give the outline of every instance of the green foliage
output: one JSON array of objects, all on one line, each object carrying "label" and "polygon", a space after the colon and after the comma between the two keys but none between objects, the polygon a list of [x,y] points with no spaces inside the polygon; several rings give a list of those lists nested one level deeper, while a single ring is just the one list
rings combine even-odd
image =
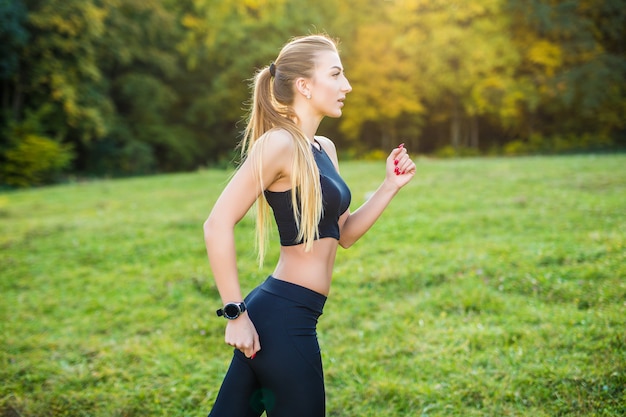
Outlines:
[{"label": "green foliage", "polygon": [[572,134],[568,135],[557,135],[547,138],[537,134],[533,134],[527,141],[522,141],[518,140],[507,143],[504,147],[503,152],[506,155],[521,155],[544,154],[558,154],[576,152],[583,152],[591,150],[604,151],[611,148],[612,144],[611,138],[587,134],[579,135]]},{"label": "green foliage", "polygon": [[[375,226],[352,248],[338,252],[332,291],[317,329],[325,365],[329,416],[395,417],[400,416],[614,416],[626,413],[626,280],[626,176],[624,155],[580,155],[565,157],[541,157],[438,160],[420,159],[417,178],[399,193]],[[231,173],[220,170],[205,170],[192,173],[119,180],[100,180],[0,194],[0,416],[204,416],[211,407],[233,351],[223,343],[224,322],[211,313],[220,301],[206,258],[201,225]],[[254,222],[250,214],[237,227],[238,268],[243,292],[251,290],[269,274],[278,255],[277,235],[273,238],[265,269],[259,270],[254,253]],[[384,170],[382,161],[349,161],[340,167],[353,192],[353,210],[380,184]]]},{"label": "green foliage", "polygon": [[76,141],[87,141],[103,136],[107,129],[107,118],[111,111],[110,102],[101,92],[102,75],[98,63],[97,43],[105,31],[104,20],[107,12],[92,1],[76,0],[49,0],[29,6],[28,27],[33,40],[22,50],[23,66],[28,70],[21,77],[21,82],[27,84],[27,92],[33,95],[33,99],[28,101],[25,108],[37,109],[43,106],[53,106],[54,112],[46,128],[52,131],[54,136],[62,135],[64,139],[72,139],[73,135]]},{"label": "green foliage", "polygon": [[536,107],[528,107],[526,114],[520,121],[526,130],[526,138],[538,127],[542,134],[548,136],[572,133],[589,133],[605,136],[624,128],[624,113],[626,106],[626,60],[622,51],[615,49],[614,40],[624,36],[623,23],[624,19],[623,2],[608,0],[588,1],[568,0],[556,2],[545,0],[529,3],[525,1],[509,0],[508,9],[513,18],[511,27],[518,50],[524,51],[522,63],[516,70],[518,77],[527,80],[527,84],[533,86],[537,96]]},{"label": "green foliage", "polygon": [[17,69],[19,58],[17,50],[25,44],[28,38],[28,34],[24,27],[24,22],[26,19],[26,10],[23,3],[18,0],[0,0],[0,58],[0,80],[8,79],[14,75]]},{"label": "green foliage", "polygon": [[465,147],[458,147],[456,148],[450,145],[447,145],[440,149],[435,152],[435,156],[442,158],[467,157],[476,157],[481,155],[478,149]]},{"label": "green foliage", "polygon": [[[40,135],[72,145],[77,155],[70,169],[79,176],[127,175],[196,169],[228,159],[239,137],[249,94],[247,80],[276,57],[281,45],[294,36],[324,32],[340,39],[343,62],[354,90],[347,99],[343,118],[324,122],[320,133],[331,137],[351,154],[365,154],[372,149],[389,149],[404,141],[414,152],[428,153],[451,146],[453,153],[480,152],[518,148],[532,137],[555,138],[581,135],[604,140],[589,147],[605,146],[605,137],[615,147],[626,126],[626,59],[623,54],[625,9],[623,0],[485,0],[480,2],[346,0],[339,3],[328,0],[223,0],[153,0],[0,0],[0,131],[24,120],[29,113],[42,114]],[[547,142],[543,148],[562,148]]]},{"label": "green foliage", "polygon": [[14,138],[14,145],[4,151],[1,157],[2,163],[0,167],[0,184],[18,187],[25,187],[53,182],[61,171],[68,166],[72,159],[73,155],[71,146],[61,144],[54,140],[34,134],[27,134],[20,138]]}]

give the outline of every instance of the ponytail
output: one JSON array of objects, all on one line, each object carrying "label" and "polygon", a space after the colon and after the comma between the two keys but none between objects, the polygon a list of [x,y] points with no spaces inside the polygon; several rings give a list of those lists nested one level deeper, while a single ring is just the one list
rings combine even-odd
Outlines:
[{"label": "ponytail", "polygon": [[315,239],[319,237],[318,224],[321,218],[323,208],[319,171],[311,149],[311,143],[294,121],[297,117],[291,106],[294,98],[294,81],[299,77],[312,78],[317,53],[323,50],[337,51],[335,43],[325,36],[315,35],[294,39],[283,48],[275,63],[258,71],[253,79],[252,87],[253,93],[251,106],[241,145],[242,156],[254,155],[256,159],[252,161],[259,179],[260,193],[257,202],[257,213],[256,242],[260,265],[262,265],[267,241],[267,231],[270,226],[270,211],[264,192],[266,187],[263,183],[261,153],[250,153],[257,140],[263,135],[273,129],[284,129],[293,137],[295,147],[291,177],[292,205],[298,231],[297,241],[304,241],[305,252],[311,250]]}]

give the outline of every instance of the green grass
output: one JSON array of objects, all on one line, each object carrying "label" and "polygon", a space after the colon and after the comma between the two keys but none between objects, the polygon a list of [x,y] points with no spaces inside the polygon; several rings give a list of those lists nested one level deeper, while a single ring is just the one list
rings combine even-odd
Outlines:
[{"label": "green grass", "polygon": [[[329,416],[616,416],[626,412],[626,155],[418,161],[418,177],[399,194],[373,229],[351,249],[338,253],[333,287],[318,329],[325,365]],[[213,316],[219,300],[206,258],[201,227],[229,174],[212,170],[188,174],[82,183],[0,194],[0,416],[204,416],[210,410],[232,351],[223,342],[224,321]],[[264,268],[257,268],[253,247],[253,218],[247,216],[238,227],[237,239],[242,287],[249,291],[270,273],[277,254],[276,234]],[[341,171],[353,190],[353,210],[381,180],[382,162],[346,162]]]}]

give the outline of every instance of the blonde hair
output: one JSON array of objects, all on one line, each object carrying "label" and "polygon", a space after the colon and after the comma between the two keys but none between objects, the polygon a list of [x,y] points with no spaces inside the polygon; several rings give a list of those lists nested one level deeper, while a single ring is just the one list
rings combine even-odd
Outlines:
[{"label": "blonde hair", "polygon": [[[293,39],[283,47],[270,71],[270,65],[258,71],[253,80],[253,94],[251,106],[243,139],[241,143],[242,156],[246,156],[260,137],[271,129],[285,129],[294,139],[295,151],[292,166],[291,185],[293,210],[298,232],[297,241],[304,241],[305,251],[311,250],[315,239],[319,237],[318,224],[322,214],[322,199],[318,168],[315,162],[310,141],[296,124],[297,117],[292,106],[295,98],[295,81],[299,78],[313,78],[317,56],[321,52],[328,51],[337,52],[336,42],[324,35],[311,35]],[[260,266],[263,261],[267,239],[267,232],[270,222],[269,206],[263,192],[264,185],[260,183],[262,190],[257,201],[257,246]],[[262,161],[254,160],[260,182],[262,181]],[[260,151],[253,154],[260,159]]]}]

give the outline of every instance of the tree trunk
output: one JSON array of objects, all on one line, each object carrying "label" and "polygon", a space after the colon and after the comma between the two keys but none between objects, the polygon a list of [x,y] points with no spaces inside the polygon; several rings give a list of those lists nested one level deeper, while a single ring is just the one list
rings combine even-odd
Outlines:
[{"label": "tree trunk", "polygon": [[451,144],[454,149],[458,149],[460,147],[461,135],[461,117],[458,100],[457,98],[453,98],[452,109],[450,128],[450,136]]},{"label": "tree trunk", "polygon": [[478,120],[477,116],[474,115],[470,117],[470,147],[476,149],[480,148],[479,147],[479,127]]},{"label": "tree trunk", "polygon": [[390,150],[394,147],[398,145],[397,140],[397,130],[394,122],[388,121],[390,122],[383,123],[382,129],[383,129],[381,141],[381,148],[385,151]]},{"label": "tree trunk", "polygon": [[2,80],[2,86],[0,89],[2,92],[2,96],[0,104],[0,112],[1,110],[4,114],[4,111],[8,110],[10,105],[9,88],[9,82],[6,80]]},{"label": "tree trunk", "polygon": [[18,121],[22,118],[20,116],[22,111],[23,101],[23,89],[19,77],[16,81],[14,86],[13,109],[13,120]]}]

